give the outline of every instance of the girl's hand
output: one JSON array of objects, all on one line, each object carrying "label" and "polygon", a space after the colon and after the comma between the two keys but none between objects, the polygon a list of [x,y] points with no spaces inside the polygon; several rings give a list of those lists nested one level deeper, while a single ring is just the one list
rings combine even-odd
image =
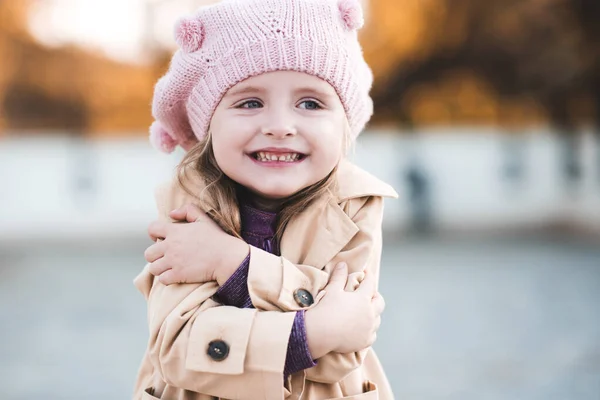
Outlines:
[{"label": "girl's hand", "polygon": [[380,315],[385,307],[384,298],[377,292],[375,277],[371,274],[366,273],[364,279],[356,291],[348,292],[344,291],[348,276],[347,265],[341,262],[332,273],[329,283],[325,288],[326,294],[316,306],[306,312],[305,319],[309,349],[313,358],[317,359],[330,352],[336,352],[345,354],[359,351],[369,347],[376,341],[376,333],[379,328],[381,321]]},{"label": "girl's hand", "polygon": [[150,263],[149,272],[158,277],[161,283],[167,285],[175,283],[202,283],[215,280],[222,284],[232,275],[249,253],[249,246],[242,240],[226,234],[211,218],[195,206],[188,205],[170,213],[171,218],[185,223],[173,223],[156,221],[150,224],[148,231],[151,238],[157,242],[145,250],[145,258]]}]

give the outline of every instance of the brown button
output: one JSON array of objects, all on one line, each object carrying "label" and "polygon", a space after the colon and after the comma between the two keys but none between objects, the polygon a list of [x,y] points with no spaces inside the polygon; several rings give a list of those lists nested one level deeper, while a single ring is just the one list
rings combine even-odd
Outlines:
[{"label": "brown button", "polygon": [[294,293],[294,298],[298,305],[302,306],[303,307],[308,307],[310,306],[315,302],[311,293],[304,289],[297,289]]},{"label": "brown button", "polygon": [[229,348],[228,344],[221,340],[217,340],[209,343],[207,353],[213,360],[217,361],[221,361],[227,358],[229,352]]}]

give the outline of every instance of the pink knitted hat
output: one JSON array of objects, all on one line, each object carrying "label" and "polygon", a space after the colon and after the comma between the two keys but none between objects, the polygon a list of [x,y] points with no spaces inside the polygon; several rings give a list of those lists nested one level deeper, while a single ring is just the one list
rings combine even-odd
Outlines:
[{"label": "pink knitted hat", "polygon": [[156,148],[165,152],[172,152],[178,144],[187,150],[207,133],[211,118],[222,97],[231,87],[250,77],[271,71],[289,70],[307,73],[325,80],[335,89],[345,109],[353,140],[360,133],[372,115],[373,104],[369,94],[373,79],[372,72],[364,60],[356,32],[365,24],[359,0],[224,0],[219,3],[201,8],[195,15],[179,20],[175,30],[176,40],[180,48],[174,55],[168,72],[156,84],[152,110],[155,120],[150,129],[150,140]]}]

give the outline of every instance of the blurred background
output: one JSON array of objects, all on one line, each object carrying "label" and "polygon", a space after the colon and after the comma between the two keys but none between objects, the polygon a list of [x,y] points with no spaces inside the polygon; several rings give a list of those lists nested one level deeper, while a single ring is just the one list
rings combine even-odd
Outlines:
[{"label": "blurred background", "polygon": [[[401,199],[387,202],[381,290],[388,304],[376,346],[398,399],[447,399],[600,400],[600,96],[600,2],[593,0],[365,0],[368,23],[360,34],[365,54],[374,71],[376,115],[351,156],[356,163],[394,185]],[[150,244],[145,228],[155,216],[153,193],[155,185],[169,177],[182,154],[160,155],[147,141],[153,85],[166,70],[175,46],[171,31],[176,18],[207,2],[198,0],[0,0],[0,399],[128,399],[146,343],[145,303],[131,282],[144,265],[143,250]]]}]

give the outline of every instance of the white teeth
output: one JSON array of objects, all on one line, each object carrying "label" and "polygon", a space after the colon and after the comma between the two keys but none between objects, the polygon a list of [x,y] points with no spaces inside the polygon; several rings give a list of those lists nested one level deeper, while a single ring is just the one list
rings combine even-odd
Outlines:
[{"label": "white teeth", "polygon": [[295,153],[291,153],[283,154],[279,155],[265,152],[256,152],[255,157],[258,161],[265,162],[273,161],[282,162],[294,162],[298,160],[301,154]]}]

